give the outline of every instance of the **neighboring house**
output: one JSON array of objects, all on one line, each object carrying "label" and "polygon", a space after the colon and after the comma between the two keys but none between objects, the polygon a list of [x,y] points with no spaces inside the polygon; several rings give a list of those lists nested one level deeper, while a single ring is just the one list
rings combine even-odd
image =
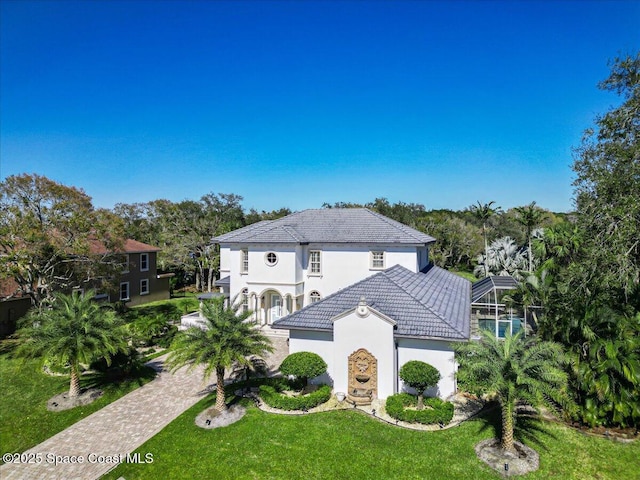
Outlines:
[{"label": "neighboring house", "polygon": [[[124,269],[117,278],[112,282],[115,286],[114,291],[108,292],[99,292],[95,299],[112,302],[121,301],[131,306],[170,298],[170,290],[169,279],[175,274],[157,274],[157,254],[161,249],[130,239],[126,240],[121,250],[117,252],[108,252],[103,243],[94,239],[89,246],[92,254],[108,256],[113,255],[120,257],[119,261],[124,265]],[[0,338],[14,333],[17,320],[26,314],[31,306],[31,298],[20,293],[20,288],[13,279],[0,280]],[[88,281],[83,288],[74,290],[83,290],[91,288],[93,281]]]},{"label": "neighboring house", "polygon": [[[174,273],[162,274],[157,274],[157,254],[161,249],[128,238],[124,243],[122,249],[114,254],[121,257],[121,262],[124,266],[116,282],[117,291],[105,293],[97,296],[104,298],[111,302],[122,301],[129,306],[133,306],[158,300],[170,299],[170,287],[169,280]],[[101,242],[95,240],[91,246],[92,253],[99,254],[109,253]]]},{"label": "neighboring house", "polygon": [[31,301],[30,297],[21,293],[19,287],[13,279],[0,279],[0,339],[13,333],[16,328],[17,320],[26,314],[31,306]]},{"label": "neighboring house", "polygon": [[346,393],[355,403],[366,403],[406,389],[398,377],[398,369],[409,360],[421,360],[436,366],[443,378],[430,393],[445,398],[456,392],[455,374],[456,366],[451,342],[469,341],[471,282],[429,264],[429,248],[435,239],[423,233],[367,209],[320,209],[303,211],[272,221],[264,221],[214,238],[212,242],[220,244],[221,279],[216,283],[226,295],[254,311],[256,320],[277,330],[289,330],[289,352],[311,351],[320,355],[328,365],[327,375],[317,380],[331,383],[336,391]]}]

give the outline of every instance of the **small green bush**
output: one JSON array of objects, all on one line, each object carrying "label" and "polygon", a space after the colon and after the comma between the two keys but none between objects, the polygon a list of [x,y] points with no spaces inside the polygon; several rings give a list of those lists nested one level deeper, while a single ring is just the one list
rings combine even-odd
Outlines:
[{"label": "small green bush", "polygon": [[393,418],[403,421],[412,423],[433,424],[437,423],[448,424],[453,417],[454,409],[453,404],[442,400],[438,398],[426,398],[424,401],[425,406],[432,407],[419,410],[408,409],[405,407],[415,407],[417,404],[417,398],[407,393],[400,393],[388,397],[386,401],[386,412]]},{"label": "small green bush", "polygon": [[277,384],[276,386],[264,385],[260,385],[260,397],[270,407],[288,411],[310,409],[328,401],[331,396],[331,387],[327,385],[323,385],[313,392],[309,394],[296,397],[290,397],[280,393],[284,384]]},{"label": "small green bush", "polygon": [[284,359],[279,369],[282,374],[286,376],[293,376],[304,381],[305,386],[309,378],[314,378],[326,372],[327,368],[326,362],[317,354],[310,352],[298,352],[289,355]]}]

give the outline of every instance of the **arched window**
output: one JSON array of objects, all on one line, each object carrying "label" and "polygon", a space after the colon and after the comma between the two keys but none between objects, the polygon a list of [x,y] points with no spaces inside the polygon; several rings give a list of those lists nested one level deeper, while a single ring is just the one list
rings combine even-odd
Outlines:
[{"label": "arched window", "polygon": [[321,297],[320,293],[316,291],[312,291],[309,295],[310,303],[314,303],[318,302],[321,298]]}]

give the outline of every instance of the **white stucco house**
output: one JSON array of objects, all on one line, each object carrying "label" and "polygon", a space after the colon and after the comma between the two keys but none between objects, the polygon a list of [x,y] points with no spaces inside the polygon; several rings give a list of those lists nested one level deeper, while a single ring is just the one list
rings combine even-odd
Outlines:
[{"label": "white stucco house", "polygon": [[319,354],[328,365],[327,375],[315,381],[332,384],[335,392],[342,392],[355,398],[382,399],[405,388],[398,376],[398,369],[409,360],[421,360],[436,366],[443,377],[431,394],[446,398],[456,391],[455,376],[456,366],[451,342],[468,341],[470,337],[470,315],[471,283],[429,263],[429,247],[436,241],[432,237],[367,209],[318,209],[298,212],[276,220],[260,222],[214,238],[212,242],[220,244],[220,279],[216,283],[224,294],[240,300],[262,326],[289,333],[289,352],[310,351]]}]

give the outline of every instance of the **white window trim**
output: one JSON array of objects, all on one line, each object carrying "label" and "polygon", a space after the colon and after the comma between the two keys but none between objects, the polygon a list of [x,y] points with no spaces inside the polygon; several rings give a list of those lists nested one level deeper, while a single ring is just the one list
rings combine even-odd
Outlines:
[{"label": "white window trim", "polygon": [[121,274],[126,274],[130,272],[130,258],[129,254],[125,254],[125,263],[124,270],[122,270]]},{"label": "white window trim", "polygon": [[[140,280],[140,295],[148,295],[150,292],[150,286],[149,279],[147,278]],[[144,290],[143,292],[143,282],[146,282],[147,287],[145,292]]]},{"label": "white window trim", "polygon": [[[370,254],[370,270],[383,270],[385,269],[386,261],[386,255],[384,251],[371,251]],[[375,254],[382,254],[382,266],[375,266],[374,264]]]},{"label": "white window trim", "polygon": [[[125,301],[130,300],[130,286],[129,282],[121,282],[120,285],[119,296],[119,300],[121,301]],[[122,286],[125,285],[127,286],[127,294],[126,298],[123,298],[122,295]]]},{"label": "white window trim", "polygon": [[[276,266],[279,260],[279,257],[276,252],[270,251],[265,253],[264,258],[265,264],[270,267]],[[272,263],[271,264],[268,260],[268,256],[271,255],[275,255],[275,261]]]},{"label": "white window trim", "polygon": [[[322,299],[322,295],[316,290],[314,290],[309,293],[309,304],[311,304],[316,303]],[[317,299],[315,302],[311,299],[313,299],[313,294],[317,294]]]},{"label": "white window trim", "polygon": [[[322,254],[321,250],[309,250],[308,261],[308,276],[322,276]],[[312,265],[313,263],[317,263],[318,265],[319,271],[317,272],[313,272],[312,269]],[[317,252],[318,256],[318,262],[313,262],[312,261],[312,254]]]},{"label": "white window trim", "polygon": [[[240,252],[240,274],[248,274],[249,270],[249,260],[248,249],[241,249]],[[246,258],[246,263],[245,260],[245,256]]]},{"label": "white window trim", "polygon": [[[150,258],[148,253],[141,253],[140,256],[140,271],[148,271],[149,269],[149,264]],[[143,268],[142,265],[143,264],[142,260],[143,256],[146,258],[146,268]]]}]

